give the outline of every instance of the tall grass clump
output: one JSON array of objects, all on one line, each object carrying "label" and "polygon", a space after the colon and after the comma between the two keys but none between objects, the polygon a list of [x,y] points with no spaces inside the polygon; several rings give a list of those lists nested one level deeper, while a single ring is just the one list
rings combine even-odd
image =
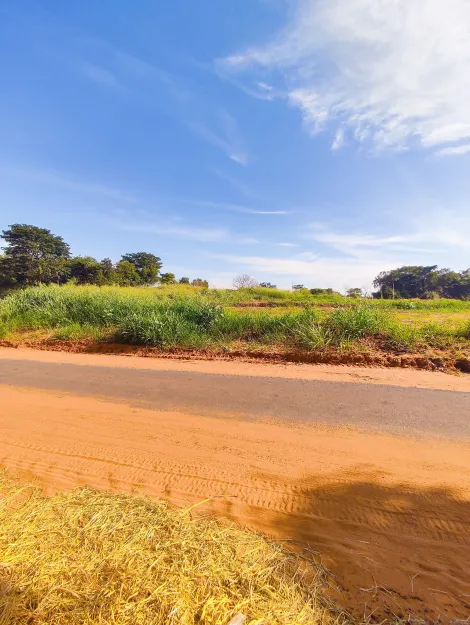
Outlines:
[{"label": "tall grass clump", "polygon": [[368,304],[362,304],[349,308],[335,309],[325,321],[325,325],[330,329],[335,343],[340,344],[378,335],[386,326],[388,319],[387,315],[382,311]]},{"label": "tall grass clump", "polygon": [[292,329],[297,323],[301,313],[290,313],[279,315],[274,315],[265,310],[261,311],[247,311],[239,312],[231,310],[225,310],[223,314],[214,328],[215,336],[221,340],[226,341],[239,341],[269,343],[282,343],[291,335]]},{"label": "tall grass clump", "polygon": [[37,487],[20,486],[0,473],[0,625],[105,625],[227,625],[236,614],[246,615],[246,625],[339,625],[346,621],[321,599],[323,571],[315,565],[306,566],[299,557],[260,535],[229,525],[206,519],[193,520],[189,510],[174,510],[164,503],[139,496],[104,493],[88,489],[76,490],[46,498]]},{"label": "tall grass clump", "polygon": [[61,287],[51,286],[26,289],[15,292],[0,302],[0,324],[13,326],[18,329],[63,328],[64,332],[56,331],[54,335],[57,339],[70,334],[80,335],[80,329],[101,328],[109,328],[115,331],[118,339],[140,345],[151,345],[163,347],[186,346],[200,346],[208,336],[211,326],[222,314],[221,307],[199,297],[179,298],[156,296],[157,289],[134,289],[65,286]]}]

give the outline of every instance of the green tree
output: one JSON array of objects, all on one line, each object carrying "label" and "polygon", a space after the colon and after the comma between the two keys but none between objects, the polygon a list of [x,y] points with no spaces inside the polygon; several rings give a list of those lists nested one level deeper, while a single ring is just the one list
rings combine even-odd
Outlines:
[{"label": "green tree", "polygon": [[11,270],[11,265],[9,259],[4,255],[0,255],[0,288],[9,288],[15,286],[15,281],[14,276]]},{"label": "green tree", "polygon": [[2,232],[2,236],[7,245],[3,248],[5,253],[0,266],[1,275],[0,280],[15,285],[24,286],[42,283],[48,284],[52,282],[61,283],[68,279],[68,260],[70,256],[70,248],[64,241],[62,237],[52,234],[49,230],[26,224],[14,224]]},{"label": "green tree", "polygon": [[191,285],[195,287],[201,287],[208,288],[209,286],[209,284],[207,280],[203,280],[203,279],[198,278],[193,280],[192,279]]},{"label": "green tree", "polygon": [[349,288],[346,293],[347,297],[352,298],[358,298],[363,297],[364,294],[362,288]]},{"label": "green tree", "polygon": [[159,273],[162,266],[162,263],[160,258],[150,253],[144,252],[140,252],[138,253],[130,253],[122,256],[121,261],[129,262],[133,264],[139,276],[141,284],[150,285],[155,284],[158,280]]},{"label": "green tree", "polygon": [[189,277],[181,277],[179,281],[180,284],[188,284],[189,286],[190,282]]},{"label": "green tree", "polygon": [[116,270],[113,263],[111,259],[105,258],[100,262],[102,273],[103,280],[103,284],[111,284],[116,282]]},{"label": "green tree", "polygon": [[121,286],[136,286],[141,284],[141,279],[136,267],[131,261],[121,260],[117,265],[115,270],[116,282],[118,284]]},{"label": "green tree", "polygon": [[386,272],[380,273],[375,279],[373,285],[380,290],[374,296],[388,298],[394,297],[399,298],[424,298],[435,290],[439,273],[436,265],[432,266],[406,266]]},{"label": "green tree", "polygon": [[176,278],[174,273],[165,273],[161,274],[160,279],[161,284],[176,284]]},{"label": "green tree", "polygon": [[436,292],[439,296],[454,299],[466,299],[470,297],[470,278],[469,271],[457,272],[447,269],[439,270],[436,282]]},{"label": "green tree", "polygon": [[311,290],[310,288],[310,293],[315,296],[318,295],[340,295],[340,294],[336,292],[331,288],[312,288]]},{"label": "green tree", "polygon": [[69,262],[70,277],[76,281],[76,283],[81,285],[86,284],[104,284],[105,281],[102,264],[92,257],[89,256],[85,257],[74,257]]}]

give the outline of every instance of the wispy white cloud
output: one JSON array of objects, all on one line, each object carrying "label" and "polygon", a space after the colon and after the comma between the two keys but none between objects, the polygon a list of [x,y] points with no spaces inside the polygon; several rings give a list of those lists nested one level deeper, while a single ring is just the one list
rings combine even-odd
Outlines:
[{"label": "wispy white cloud", "polygon": [[121,221],[113,220],[113,225],[119,229],[128,232],[135,232],[149,234],[155,234],[195,241],[203,243],[214,243],[225,242],[232,245],[256,245],[261,243],[258,239],[249,235],[239,235],[221,227],[197,227],[186,225],[175,225],[168,221],[161,224],[145,219],[138,218],[131,222],[128,214],[122,215]]},{"label": "wispy white cloud", "polygon": [[402,221],[401,228],[394,234],[386,234],[349,230],[337,231],[329,227],[327,223],[313,223],[307,230],[303,240],[309,241],[310,250],[294,252],[288,257],[240,254],[219,254],[215,257],[233,266],[236,272],[245,271],[260,279],[273,281],[286,287],[292,282],[302,282],[310,286],[331,287],[341,291],[353,286],[371,290],[373,280],[379,272],[410,264],[435,264],[463,269],[454,264],[467,248],[470,235],[470,216],[466,210],[447,210],[439,208],[430,210],[420,217]]},{"label": "wispy white cloud", "polygon": [[211,201],[212,200],[202,200],[186,198],[171,198],[177,202],[204,208],[212,208],[220,210],[226,210],[234,212],[256,215],[286,215],[291,214],[286,210],[266,210],[258,209],[243,205],[231,203]]},{"label": "wispy white cloud", "polygon": [[205,122],[199,121],[188,121],[187,124],[192,131],[206,139],[209,143],[221,149],[234,162],[241,165],[247,165],[248,161],[248,156],[245,149],[235,120],[231,115],[224,113],[217,116],[220,128],[219,132],[213,131]]},{"label": "wispy white cloud", "polygon": [[403,224],[401,233],[391,235],[365,234],[354,232],[337,232],[329,230],[327,226],[321,226],[314,224],[310,232],[304,233],[304,238],[312,240],[348,256],[365,259],[379,255],[383,258],[392,255],[396,257],[398,252],[410,254],[414,253],[430,255],[446,249],[467,248],[470,231],[470,219],[463,212],[447,210],[428,211],[428,219],[410,219]]},{"label": "wispy white cloud", "polygon": [[241,165],[248,164],[249,156],[236,120],[230,113],[214,104],[189,87],[178,77],[145,60],[123,51],[100,39],[89,38],[81,40],[84,54],[92,56],[94,62],[79,62],[78,69],[83,76],[102,87],[118,90],[150,107],[158,108],[176,119],[191,131],[222,151],[233,161]]},{"label": "wispy white cloud", "polygon": [[439,156],[455,156],[462,155],[466,154],[470,152],[470,143],[466,143],[466,144],[444,148],[440,149],[436,154]]},{"label": "wispy white cloud", "polygon": [[[264,83],[275,84],[273,91],[301,110],[306,126],[314,133],[331,129],[335,137],[333,147],[337,150],[347,138],[381,148],[405,149],[415,145],[435,149],[444,146],[443,155],[468,153],[463,147],[445,145],[470,139],[470,109],[467,104],[470,93],[470,3],[466,0],[389,0],[289,0],[288,24],[266,44],[252,46],[218,63],[227,74],[246,72],[253,84],[250,89],[265,97]],[[284,78],[281,85],[274,83],[280,74]]]},{"label": "wispy white cloud", "polygon": [[275,245],[275,246],[291,248],[292,247],[298,247],[298,244],[289,242],[278,242],[273,244]]},{"label": "wispy white cloud", "polygon": [[237,272],[248,271],[257,278],[264,277],[274,279],[274,277],[283,277],[295,282],[301,279],[311,287],[332,288],[343,290],[350,286],[359,286],[369,290],[373,281],[378,272],[398,266],[392,261],[383,262],[383,260],[369,261],[362,261],[358,259],[334,258],[328,258],[324,257],[309,261],[296,258],[287,259],[275,257],[253,256],[246,256],[230,254],[214,255],[215,258],[234,265]]},{"label": "wispy white cloud", "polygon": [[129,232],[139,232],[147,234],[155,234],[208,243],[213,243],[227,240],[228,236],[227,230],[220,228],[205,228],[185,226],[161,225],[147,222],[135,223],[122,222],[113,224],[121,230]]},{"label": "wispy white cloud", "polygon": [[0,176],[7,176],[25,182],[34,183],[63,189],[71,191],[75,193],[108,197],[112,199],[132,203],[138,202],[135,197],[117,188],[102,184],[92,183],[74,178],[58,171],[51,169],[46,169],[35,167],[27,167],[5,164],[0,164]]},{"label": "wispy white cloud", "polygon": [[212,172],[221,179],[227,182],[247,198],[255,200],[259,199],[259,194],[249,186],[239,180],[233,176],[216,168],[212,168]]},{"label": "wispy white cloud", "polygon": [[257,239],[253,237],[247,236],[245,237],[241,237],[235,240],[234,242],[239,243],[237,244],[248,245],[258,244],[261,242]]},{"label": "wispy white cloud", "polygon": [[91,81],[103,86],[114,89],[120,90],[121,86],[116,78],[111,71],[97,65],[89,63],[80,63],[78,68],[83,75]]}]

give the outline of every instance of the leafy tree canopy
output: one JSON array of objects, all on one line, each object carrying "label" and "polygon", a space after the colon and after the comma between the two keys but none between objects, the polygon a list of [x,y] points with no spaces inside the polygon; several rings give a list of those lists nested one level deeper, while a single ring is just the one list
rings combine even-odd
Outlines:
[{"label": "leafy tree canopy", "polygon": [[349,288],[346,293],[347,297],[352,298],[358,298],[363,297],[364,293],[362,288]]},{"label": "leafy tree canopy", "polygon": [[312,295],[331,295],[335,294],[336,295],[340,295],[331,288],[313,288],[309,290]]},{"label": "leafy tree canopy", "polygon": [[207,280],[199,279],[201,278],[197,278],[193,280],[192,279],[191,285],[197,287],[201,287],[208,288],[209,286],[209,284]]},{"label": "leafy tree canopy", "polygon": [[158,280],[159,273],[162,266],[162,262],[160,258],[150,253],[144,252],[139,252],[137,253],[129,253],[122,256],[121,261],[129,262],[133,264],[139,276],[141,284],[150,285],[155,284]]},{"label": "leafy tree canopy", "polygon": [[115,275],[117,284],[124,286],[136,286],[141,284],[141,278],[137,270],[135,265],[131,262],[126,260],[121,260],[117,265]]},{"label": "leafy tree canopy", "polygon": [[160,277],[160,282],[163,284],[176,284],[176,278],[174,273],[162,273]]},{"label": "leafy tree canopy", "polygon": [[4,247],[5,254],[1,263],[0,282],[6,284],[29,285],[54,282],[60,283],[67,280],[67,260],[70,256],[70,248],[64,241],[62,237],[52,234],[49,230],[26,224],[14,224],[2,232],[2,237],[6,243]]},{"label": "leafy tree canopy", "polygon": [[70,277],[75,280],[77,284],[103,284],[107,282],[104,272],[104,266],[94,258],[88,256],[86,257],[74,257],[69,262]]},{"label": "leafy tree canopy", "polygon": [[373,297],[382,297],[387,299],[396,298],[426,298],[438,297],[462,299],[470,298],[470,271],[455,272],[448,269],[439,269],[435,266],[405,266],[386,272],[380,273],[374,281],[374,285],[378,290]]}]

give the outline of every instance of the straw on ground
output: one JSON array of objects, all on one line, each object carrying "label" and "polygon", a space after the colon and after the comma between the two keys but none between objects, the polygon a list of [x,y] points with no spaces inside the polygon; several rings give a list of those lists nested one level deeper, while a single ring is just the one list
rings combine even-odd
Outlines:
[{"label": "straw on ground", "polygon": [[322,569],[311,566],[307,572],[302,559],[260,535],[209,519],[194,520],[190,512],[170,509],[165,503],[152,501],[142,496],[104,493],[86,488],[46,498],[36,486],[23,487],[0,473],[0,624],[80,625],[227,625],[233,617],[240,613],[246,616],[245,625],[332,625],[346,622],[345,618],[332,610],[322,598]]}]

